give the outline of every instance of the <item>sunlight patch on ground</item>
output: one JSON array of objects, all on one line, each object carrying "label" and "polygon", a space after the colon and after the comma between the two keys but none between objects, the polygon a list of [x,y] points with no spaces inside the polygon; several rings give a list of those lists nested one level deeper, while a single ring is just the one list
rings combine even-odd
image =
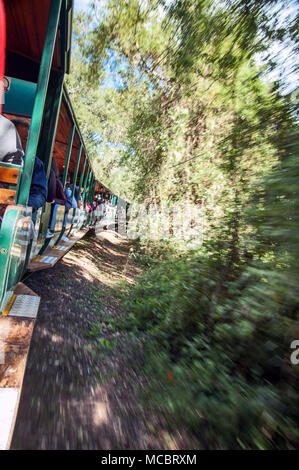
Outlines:
[{"label": "sunlight patch on ground", "polygon": [[93,416],[93,420],[95,425],[98,426],[109,423],[108,422],[108,408],[107,403],[103,402],[98,402],[94,404]]},{"label": "sunlight patch on ground", "polygon": [[79,265],[82,269],[82,273],[81,274],[85,279],[89,281],[93,281],[96,276],[97,278],[97,269],[93,263],[86,257],[83,256],[79,258],[79,257],[74,254],[68,253],[64,259],[64,262],[68,265],[75,265],[77,268]]}]

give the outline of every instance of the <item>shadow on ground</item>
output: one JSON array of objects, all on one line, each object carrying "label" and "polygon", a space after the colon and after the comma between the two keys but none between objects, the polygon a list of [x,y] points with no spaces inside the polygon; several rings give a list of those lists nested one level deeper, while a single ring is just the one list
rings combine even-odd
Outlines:
[{"label": "shadow on ground", "polygon": [[[131,283],[140,270],[128,260],[129,242],[120,242],[112,237],[102,240],[97,239],[94,235],[88,234],[54,268],[33,274],[24,282],[42,298],[29,354],[18,415],[11,447],[13,449],[158,449],[164,447],[156,436],[148,430],[146,413],[138,403],[135,388],[127,377],[134,375],[134,371],[131,367],[131,352],[124,338],[124,346],[110,352],[93,349],[93,342],[86,334],[95,322],[100,323],[105,316],[116,317],[120,314],[118,295],[120,282]],[[106,333],[103,327],[103,338]]]}]

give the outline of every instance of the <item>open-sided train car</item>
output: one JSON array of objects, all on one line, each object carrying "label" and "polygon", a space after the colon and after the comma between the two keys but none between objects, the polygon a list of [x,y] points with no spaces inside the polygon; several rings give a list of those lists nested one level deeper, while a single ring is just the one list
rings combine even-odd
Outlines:
[{"label": "open-sided train car", "polygon": [[[55,248],[64,239],[87,225],[84,203],[92,200],[95,183],[95,178],[64,82],[64,75],[69,72],[70,62],[73,4],[73,0],[4,0],[6,18],[6,64],[5,69],[3,115],[10,120],[18,118],[30,124],[23,166],[0,162],[0,203],[5,209],[0,231],[0,306],[6,294],[22,277],[28,267],[47,267],[45,261],[49,261],[49,248]],[[28,205],[28,201],[36,155],[42,161],[47,178],[49,177],[52,161],[55,160],[64,189],[69,176],[72,181],[72,192],[71,197],[77,199],[77,206],[67,211],[65,205],[53,204],[49,202],[37,210]],[[75,194],[76,186],[80,190]]]}]

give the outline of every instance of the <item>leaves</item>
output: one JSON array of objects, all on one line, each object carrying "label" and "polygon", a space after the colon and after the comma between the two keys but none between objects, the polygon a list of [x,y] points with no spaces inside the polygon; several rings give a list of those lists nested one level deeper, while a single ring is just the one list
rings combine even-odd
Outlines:
[{"label": "leaves", "polygon": [[[121,325],[143,342],[146,349],[145,371],[152,381],[146,399],[169,414],[169,421],[183,423],[198,439],[204,448],[296,448],[298,379],[289,362],[289,345],[298,327],[298,213],[298,123],[295,118],[296,106],[281,94],[278,82],[272,84],[267,73],[276,67],[272,56],[258,66],[257,54],[268,55],[270,46],[288,41],[296,51],[296,18],[282,22],[276,13],[282,4],[273,0],[226,0],[222,2],[209,0],[129,1],[107,0],[104,5],[94,3],[93,17],[78,16],[75,26],[75,57],[69,85],[93,158],[96,175],[115,192],[129,201],[150,204],[195,204],[201,208],[204,228],[204,243],[200,250],[188,251],[184,242],[146,240],[140,250],[133,252],[132,257],[147,269],[124,298],[123,304],[127,314]],[[105,348],[111,347],[102,337],[100,344]],[[285,11],[294,3],[286,2]]]}]

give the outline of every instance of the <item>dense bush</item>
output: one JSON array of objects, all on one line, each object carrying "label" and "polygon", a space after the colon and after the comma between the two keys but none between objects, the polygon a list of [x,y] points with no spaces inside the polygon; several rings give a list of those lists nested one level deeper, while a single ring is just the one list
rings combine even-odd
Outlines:
[{"label": "dense bush", "polygon": [[[255,201],[256,206],[245,214],[255,236],[255,257],[227,270],[229,255],[218,241],[218,252],[214,243],[211,256],[211,242],[206,244],[197,255],[193,253],[161,260],[141,276],[124,303],[127,313],[124,326],[143,338],[145,351],[145,374],[152,379],[147,395],[148,403],[164,410],[174,427],[184,424],[198,439],[199,445],[205,448],[299,448],[298,413],[299,385],[298,366],[290,364],[291,342],[299,337],[298,292],[299,280],[299,252],[298,233],[299,200],[297,188],[298,174],[298,156],[294,156],[282,162],[273,173],[266,178]],[[262,197],[263,205],[256,204]]]}]

